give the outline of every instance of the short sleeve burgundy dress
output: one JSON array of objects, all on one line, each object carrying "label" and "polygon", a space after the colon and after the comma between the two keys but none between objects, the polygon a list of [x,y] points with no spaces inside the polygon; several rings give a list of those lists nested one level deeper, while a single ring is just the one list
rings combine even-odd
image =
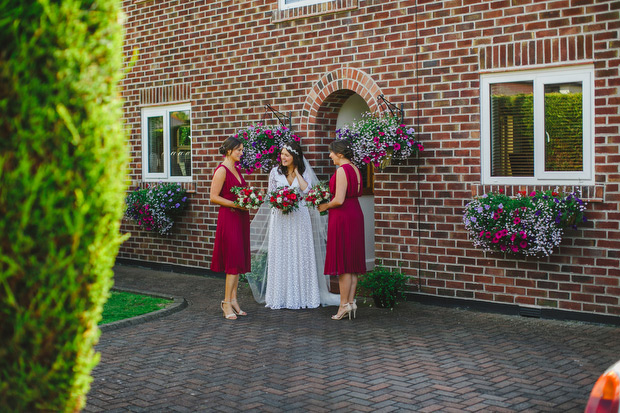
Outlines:
[{"label": "short sleeve burgundy dress", "polygon": [[[243,274],[251,271],[250,245],[250,226],[249,211],[242,210],[223,206],[219,206],[218,216],[211,270],[217,272],[223,272],[227,274]],[[239,170],[237,171],[241,180],[240,182],[231,171],[223,165],[219,165],[216,171],[220,168],[225,168],[226,172],[226,176],[225,181],[220,193],[223,198],[233,201],[236,199],[236,195],[231,192],[231,188],[238,186],[242,187],[247,186],[246,182]]]},{"label": "short sleeve burgundy dress", "polygon": [[[363,214],[358,199],[362,192],[361,184],[358,180],[354,167],[349,164],[341,165],[346,175],[347,183],[347,189],[344,203],[339,207],[329,210],[327,243],[326,248],[325,274],[332,275],[337,275],[349,273],[356,274],[362,274],[366,272],[364,225]],[[330,179],[329,187],[331,193],[335,195],[336,183],[336,172]]]}]

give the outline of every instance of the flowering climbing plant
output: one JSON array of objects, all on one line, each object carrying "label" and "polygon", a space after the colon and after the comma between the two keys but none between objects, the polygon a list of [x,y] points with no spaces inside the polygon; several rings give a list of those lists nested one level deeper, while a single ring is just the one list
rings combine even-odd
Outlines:
[{"label": "flowering climbing plant", "polygon": [[164,235],[169,233],[174,224],[174,219],[183,212],[189,203],[186,190],[177,183],[160,183],[156,184],[150,184],[145,188],[137,188],[126,197],[126,204],[125,217],[130,220],[134,221],[141,229],[148,231],[156,231],[160,234]]},{"label": "flowering climbing plant", "polygon": [[549,256],[561,242],[565,228],[575,227],[587,221],[585,214],[586,205],[577,192],[559,194],[554,191],[533,191],[528,194],[521,190],[516,197],[509,197],[501,191],[488,193],[468,203],[463,216],[464,223],[475,246],[480,247],[486,251],[502,252],[528,256]]},{"label": "flowering climbing plant", "polygon": [[415,139],[415,130],[401,123],[398,117],[389,112],[384,112],[377,114],[366,112],[360,120],[354,121],[351,125],[347,125],[336,131],[336,139],[348,139],[352,142],[353,156],[352,162],[357,165],[372,164],[378,169],[383,169],[390,164],[392,160],[403,160],[416,153],[424,150],[423,145]]},{"label": "flowering climbing plant", "polygon": [[284,126],[279,126],[275,128],[267,128],[261,123],[259,123],[238,131],[234,136],[242,141],[244,145],[243,154],[240,161],[241,167],[246,173],[250,174],[257,170],[261,170],[267,172],[279,163],[280,159],[280,150],[283,144],[290,141],[300,141],[300,137],[292,133],[290,129]]}]

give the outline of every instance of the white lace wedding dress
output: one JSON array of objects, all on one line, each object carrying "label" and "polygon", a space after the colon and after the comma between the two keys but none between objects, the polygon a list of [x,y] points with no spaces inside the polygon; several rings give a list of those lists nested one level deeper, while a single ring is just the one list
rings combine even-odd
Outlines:
[{"label": "white lace wedding dress", "polygon": [[[284,214],[280,210],[272,209],[269,223],[268,248],[269,248],[266,286],[265,291],[265,306],[274,309],[286,308],[290,309],[315,308],[321,304],[321,300],[318,281],[313,238],[313,230],[308,209],[302,199],[297,210]],[[280,174],[276,167],[270,171],[268,188],[270,192],[279,187],[286,186],[297,188],[302,194],[308,191],[314,183],[307,174],[303,175],[308,185],[305,191],[301,190],[296,177],[291,186],[284,175]]]}]

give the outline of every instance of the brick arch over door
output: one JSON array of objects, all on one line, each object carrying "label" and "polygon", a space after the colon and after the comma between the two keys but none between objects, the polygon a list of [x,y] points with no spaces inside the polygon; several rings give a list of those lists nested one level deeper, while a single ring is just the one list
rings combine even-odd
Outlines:
[{"label": "brick arch over door", "polygon": [[330,168],[331,162],[326,156],[327,146],[335,137],[334,132],[339,111],[346,100],[354,94],[360,95],[365,101],[372,112],[379,110],[377,98],[381,90],[372,77],[359,69],[351,68],[341,68],[326,74],[313,85],[305,100],[301,114],[300,128],[307,144],[308,152],[308,157],[315,166],[315,170],[320,179],[326,179],[334,170]]}]

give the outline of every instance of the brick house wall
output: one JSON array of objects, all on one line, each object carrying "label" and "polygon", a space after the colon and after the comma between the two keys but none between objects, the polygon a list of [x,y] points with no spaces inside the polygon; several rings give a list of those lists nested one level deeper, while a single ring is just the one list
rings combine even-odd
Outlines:
[{"label": "brick house wall", "polygon": [[[405,107],[405,123],[415,127],[426,150],[419,156],[375,174],[375,256],[389,266],[401,264],[410,277],[410,291],[434,296],[616,316],[620,315],[620,113],[620,53],[620,1],[584,0],[537,1],[427,0],[412,1],[341,0],[279,12],[277,0],[217,1],[125,0],[127,65],[134,50],[139,52],[122,85],[131,152],[130,177],[133,187],[142,185],[140,109],[147,106],[191,102],[193,170],[191,208],[169,237],[141,231],[128,221],[122,227],[133,235],[121,247],[120,259],[205,269],[209,267],[218,210],[208,202],[210,180],[214,169],[222,159],[216,150],[224,139],[239,129],[265,118],[265,103],[292,116],[294,130],[302,136],[302,144],[322,178],[333,173],[325,148],[333,138],[338,110],[352,93],[361,95],[373,111],[382,108],[378,95]],[[568,231],[560,248],[550,257],[520,259],[475,249],[462,224],[463,207],[475,196],[499,187],[481,186],[480,107],[480,75],[488,71],[585,63],[595,64],[595,184],[581,188],[589,202],[587,213],[591,221],[581,229]],[[253,174],[251,183],[266,186],[266,174]],[[508,194],[533,187],[503,186]]]}]

